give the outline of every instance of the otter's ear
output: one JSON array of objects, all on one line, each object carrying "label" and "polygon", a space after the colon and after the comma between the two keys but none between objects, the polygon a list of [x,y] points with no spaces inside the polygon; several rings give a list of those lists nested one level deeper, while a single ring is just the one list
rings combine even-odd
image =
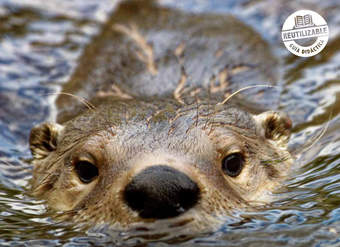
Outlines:
[{"label": "otter's ear", "polygon": [[279,144],[286,145],[289,140],[291,132],[292,124],[292,122],[288,115],[282,112],[274,111],[268,111],[255,116],[255,120],[257,121],[260,130],[263,135],[267,138],[275,141]]},{"label": "otter's ear", "polygon": [[56,149],[57,145],[57,139],[60,132],[63,128],[61,125],[53,123],[44,123],[35,127],[31,130],[29,139],[30,149],[32,154],[35,159],[41,159],[45,158],[48,154]]}]

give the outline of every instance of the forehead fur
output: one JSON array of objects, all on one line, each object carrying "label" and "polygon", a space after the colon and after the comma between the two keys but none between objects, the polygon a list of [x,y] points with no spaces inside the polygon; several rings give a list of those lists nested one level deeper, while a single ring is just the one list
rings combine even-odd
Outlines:
[{"label": "forehead fur", "polygon": [[201,103],[196,105],[188,106],[184,107],[173,103],[169,103],[162,101],[152,103],[143,101],[136,101],[133,100],[122,102],[113,101],[98,107],[95,111],[91,110],[66,123],[62,138],[63,146],[67,146],[68,142],[73,143],[103,130],[111,129],[113,135],[119,132],[121,134],[135,136],[142,135],[143,132],[148,134],[153,133],[161,138],[162,135],[165,138],[170,135],[185,135],[189,137],[190,131],[196,127],[209,131],[217,127],[231,128],[243,135],[253,137],[256,135],[256,124],[252,116],[248,113],[232,106],[226,105],[218,107],[214,105]]}]

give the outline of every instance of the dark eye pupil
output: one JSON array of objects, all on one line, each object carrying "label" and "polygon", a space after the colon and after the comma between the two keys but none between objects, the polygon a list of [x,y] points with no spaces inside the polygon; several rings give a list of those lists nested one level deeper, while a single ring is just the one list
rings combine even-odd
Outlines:
[{"label": "dark eye pupil", "polygon": [[89,162],[85,161],[80,161],[76,163],[75,168],[80,180],[85,183],[90,183],[94,178],[98,176],[98,169],[96,166]]},{"label": "dark eye pupil", "polygon": [[234,177],[238,176],[241,172],[243,167],[244,162],[244,158],[242,154],[238,153],[234,153],[227,156],[222,160],[222,168],[225,173],[229,176]]}]

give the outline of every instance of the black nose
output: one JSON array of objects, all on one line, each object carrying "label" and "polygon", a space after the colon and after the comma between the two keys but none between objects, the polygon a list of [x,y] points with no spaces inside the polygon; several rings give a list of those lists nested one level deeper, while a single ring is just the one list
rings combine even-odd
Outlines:
[{"label": "black nose", "polygon": [[171,167],[164,165],[159,165],[153,166],[147,168],[135,176],[132,180],[126,187],[124,191],[124,199],[128,206],[139,213],[140,217],[145,218],[153,218],[160,219],[174,217],[184,212],[194,206],[198,201],[200,193],[199,189],[196,183],[185,174]]}]

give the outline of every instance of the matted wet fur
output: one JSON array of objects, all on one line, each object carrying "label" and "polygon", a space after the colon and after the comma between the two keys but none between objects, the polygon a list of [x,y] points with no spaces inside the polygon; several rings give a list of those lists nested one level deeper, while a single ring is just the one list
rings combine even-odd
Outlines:
[{"label": "matted wet fur", "polygon": [[[292,123],[285,113],[274,111],[258,112],[255,102],[245,98],[229,97],[232,91],[247,86],[275,80],[276,76],[275,60],[271,55],[266,44],[258,34],[231,16],[189,14],[161,7],[151,1],[129,1],[123,3],[116,9],[98,37],[87,47],[71,80],[66,84],[57,100],[59,112],[57,123],[43,123],[33,128],[30,137],[30,146],[33,156],[34,171],[32,182],[32,195],[45,199],[50,207],[62,212],[63,218],[90,225],[108,224],[118,229],[130,229],[136,225],[162,221],[166,224],[198,231],[217,226],[222,216],[227,216],[236,210],[269,202],[270,193],[277,188],[288,173],[292,160],[287,148]],[[84,97],[90,101],[77,102],[76,97]]]}]

